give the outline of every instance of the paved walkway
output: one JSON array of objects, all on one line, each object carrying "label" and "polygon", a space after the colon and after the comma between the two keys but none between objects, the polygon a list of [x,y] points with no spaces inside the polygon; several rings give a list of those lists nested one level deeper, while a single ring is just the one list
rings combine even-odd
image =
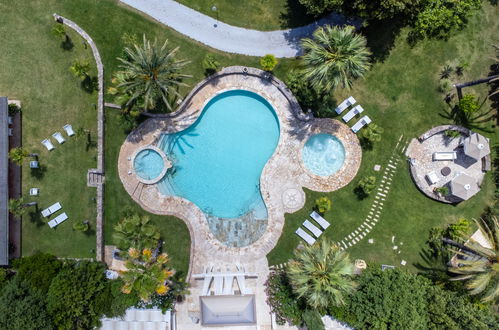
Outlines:
[{"label": "paved walkway", "polygon": [[336,25],[349,24],[359,26],[359,21],[349,21],[341,15],[332,14],[307,26],[285,30],[271,31],[265,32],[232,26],[200,13],[173,0],[120,0],[121,2],[138,10],[150,16],[161,23],[197,41],[221,51],[253,56],[263,56],[270,53],[278,57],[294,57],[300,55],[301,50],[299,43],[301,38],[310,36],[317,27],[325,24]]}]

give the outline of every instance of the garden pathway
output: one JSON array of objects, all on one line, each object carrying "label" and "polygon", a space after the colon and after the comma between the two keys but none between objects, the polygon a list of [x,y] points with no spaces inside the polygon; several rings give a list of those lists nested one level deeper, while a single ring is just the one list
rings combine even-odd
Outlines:
[{"label": "garden pathway", "polygon": [[120,0],[121,2],[146,14],[163,24],[193,39],[206,45],[225,52],[254,56],[263,56],[270,53],[278,57],[294,57],[300,55],[301,51],[299,43],[302,38],[310,36],[317,27],[327,24],[334,25],[340,25],[347,24],[359,26],[359,21],[351,21],[338,14],[332,14],[306,26],[286,30],[268,31],[261,31],[242,28],[226,24],[183,5],[172,0]]}]

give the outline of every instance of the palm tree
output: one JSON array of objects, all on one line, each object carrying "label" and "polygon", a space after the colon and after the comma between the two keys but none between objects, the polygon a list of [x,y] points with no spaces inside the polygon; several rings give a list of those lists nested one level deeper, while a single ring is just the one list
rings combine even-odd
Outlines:
[{"label": "palm tree", "polygon": [[354,289],[355,285],[351,277],[353,273],[353,266],[347,253],[340,250],[338,245],[330,243],[326,238],[319,242],[295,251],[295,259],[291,261],[288,267],[287,272],[294,290],[299,298],[304,297],[306,301],[311,308],[322,310],[322,311],[331,306],[338,306],[344,304],[344,296]]},{"label": "palm tree", "polygon": [[496,217],[490,217],[490,226],[482,219],[475,221],[487,240],[491,247],[489,248],[483,246],[478,242],[471,238],[468,241],[465,245],[450,239],[444,238],[443,242],[451,246],[448,248],[460,258],[448,268],[449,272],[455,275],[452,280],[462,280],[466,281],[466,286],[472,296],[482,294],[482,301],[487,302],[495,300],[499,297],[499,229],[498,221]]},{"label": "palm tree", "polygon": [[114,227],[113,238],[118,248],[122,250],[127,250],[130,248],[135,248],[141,250],[145,248],[156,249],[160,237],[160,233],[158,228],[152,224],[149,224],[150,218],[146,216],[141,217],[137,214],[133,214],[133,215],[126,217]]},{"label": "palm tree", "polygon": [[124,266],[128,269],[120,274],[124,282],[122,289],[122,293],[129,294],[134,292],[144,301],[148,301],[153,294],[164,295],[169,292],[169,286],[165,283],[174,273],[167,268],[168,256],[165,252],[161,254],[156,258],[152,258],[152,253],[150,249],[144,249],[141,253],[138,249],[131,248],[128,252],[128,259]]},{"label": "palm tree", "polygon": [[73,230],[84,232],[88,231],[90,227],[89,226],[89,221],[78,221],[73,224]]},{"label": "palm tree", "polygon": [[370,68],[369,58],[371,54],[366,45],[366,38],[356,33],[353,26],[341,27],[324,26],[317,29],[313,34],[313,39],[307,38],[301,41],[305,54],[302,58],[304,66],[303,72],[305,77],[317,91],[328,91],[340,86],[347,88],[351,87],[353,79],[361,78]]},{"label": "palm tree", "polygon": [[145,110],[150,110],[163,105],[170,111],[172,110],[171,101],[171,97],[181,97],[177,90],[181,86],[186,86],[181,80],[192,76],[179,73],[189,61],[174,59],[179,48],[177,47],[171,50],[167,49],[167,39],[161,47],[156,46],[156,40],[152,43],[143,36],[143,46],[134,45],[133,49],[125,46],[125,58],[119,58],[121,71],[117,72],[114,76],[118,94],[125,97],[121,99],[126,107],[140,106],[145,108]]},{"label": "palm tree", "polygon": [[21,147],[17,147],[19,148],[14,148],[10,149],[9,154],[9,158],[15,163],[20,166],[23,162],[25,158],[29,156],[29,154],[27,150]]},{"label": "palm tree", "polygon": [[90,70],[90,65],[88,61],[86,60],[75,60],[71,66],[70,65],[70,70],[73,74],[74,76],[78,78],[82,78],[82,79],[87,77]]},{"label": "palm tree", "polygon": [[19,218],[26,214],[27,210],[28,207],[38,205],[36,204],[38,203],[34,202],[25,203],[23,198],[22,197],[18,199],[9,199],[9,212],[15,216]]},{"label": "palm tree", "polygon": [[362,133],[362,137],[372,143],[381,141],[382,134],[384,131],[384,129],[373,123],[371,123],[364,129]]}]

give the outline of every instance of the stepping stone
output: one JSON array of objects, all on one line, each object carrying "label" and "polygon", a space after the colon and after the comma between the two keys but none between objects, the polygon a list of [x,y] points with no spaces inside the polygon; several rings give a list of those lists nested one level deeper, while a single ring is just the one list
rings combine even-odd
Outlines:
[{"label": "stepping stone", "polygon": [[384,197],[386,197],[386,195],[380,192],[378,192],[378,195],[380,195]]},{"label": "stepping stone", "polygon": [[380,197],[376,195],[375,198],[377,199],[381,198]]},{"label": "stepping stone", "polygon": [[385,198],[381,198],[381,200],[385,201]]},{"label": "stepping stone", "polygon": [[398,248],[399,247],[395,245],[394,247],[393,245],[393,250],[397,250]]},{"label": "stepping stone", "polygon": [[346,237],[349,239],[351,239],[351,234],[350,234]]},{"label": "stepping stone", "polygon": [[376,164],[374,167],[374,171],[380,171],[381,167],[381,165]]},{"label": "stepping stone", "polygon": [[395,237],[396,236],[392,236],[391,238],[391,242],[394,243]]},{"label": "stepping stone", "polygon": [[401,265],[405,266],[407,262],[404,260],[402,260],[401,263]]},{"label": "stepping stone", "polygon": [[403,242],[400,242],[400,245],[403,245]]},{"label": "stepping stone", "polygon": [[348,247],[351,247],[352,245],[349,241],[348,243]]},{"label": "stepping stone", "polygon": [[371,229],[373,228],[368,224],[366,222],[366,226]]},{"label": "stepping stone", "polygon": [[368,243],[371,244],[375,243],[374,242],[374,239],[370,238],[369,240],[368,238]]},{"label": "stepping stone", "polygon": [[386,179],[387,178],[384,174],[383,177],[383,179]]}]

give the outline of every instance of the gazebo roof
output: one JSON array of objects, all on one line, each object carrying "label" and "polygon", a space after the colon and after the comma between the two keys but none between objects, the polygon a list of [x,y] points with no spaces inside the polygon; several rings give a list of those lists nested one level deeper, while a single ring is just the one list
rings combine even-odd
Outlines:
[{"label": "gazebo roof", "polygon": [[490,148],[488,139],[481,135],[477,133],[473,133],[468,137],[464,140],[463,145],[465,154],[477,160],[479,160],[486,155],[490,154]]},{"label": "gazebo roof", "polygon": [[470,176],[462,173],[452,180],[450,184],[452,195],[464,200],[467,200],[477,193],[479,190],[477,180]]},{"label": "gazebo roof", "polygon": [[232,296],[206,296],[200,297],[202,324],[204,326],[225,326],[248,325],[256,325],[255,295],[245,295],[241,296],[235,295]]}]

